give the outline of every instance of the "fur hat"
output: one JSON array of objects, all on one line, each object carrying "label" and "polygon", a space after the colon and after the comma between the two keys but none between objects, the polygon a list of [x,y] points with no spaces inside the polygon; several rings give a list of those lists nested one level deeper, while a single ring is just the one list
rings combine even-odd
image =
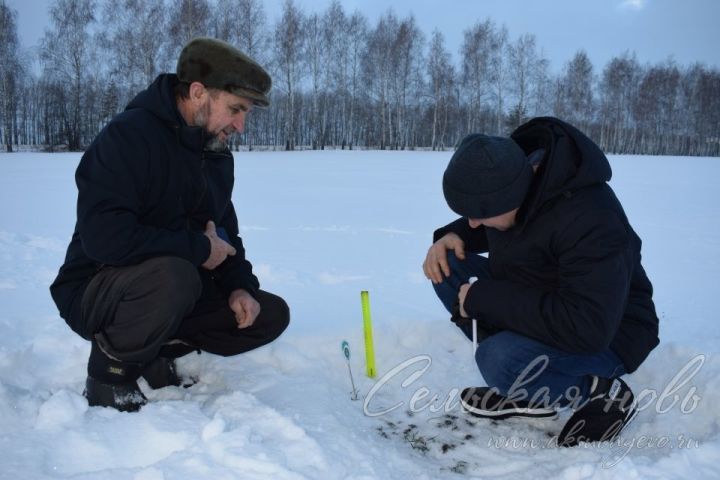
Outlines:
[{"label": "fur hat", "polygon": [[464,138],[449,162],[443,177],[443,193],[450,208],[463,217],[483,219],[503,214],[520,207],[527,194],[533,175],[533,171],[523,150],[510,138],[488,136],[480,134],[471,134]]},{"label": "fur hat", "polygon": [[252,59],[234,47],[222,41],[211,38],[200,37],[192,40],[184,47],[179,57],[176,70],[178,79],[184,82],[191,83],[197,81],[210,88],[216,88],[243,97],[250,98],[256,106],[266,107],[270,104],[267,95],[271,88],[272,83],[270,75],[258,64]]}]

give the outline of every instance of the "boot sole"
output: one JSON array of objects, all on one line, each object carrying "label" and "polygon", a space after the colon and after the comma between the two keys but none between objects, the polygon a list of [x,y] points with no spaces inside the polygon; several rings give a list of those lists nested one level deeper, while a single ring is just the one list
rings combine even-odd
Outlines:
[{"label": "boot sole", "polygon": [[553,409],[525,407],[512,407],[494,410],[486,410],[479,408],[467,403],[461,398],[460,402],[464,410],[468,413],[476,417],[498,420],[514,417],[519,417],[542,418],[555,416],[558,413]]}]

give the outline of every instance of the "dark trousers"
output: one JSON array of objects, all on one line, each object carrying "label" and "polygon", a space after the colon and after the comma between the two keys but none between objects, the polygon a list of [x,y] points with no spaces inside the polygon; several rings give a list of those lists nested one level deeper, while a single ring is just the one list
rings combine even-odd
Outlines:
[{"label": "dark trousers", "polygon": [[147,363],[179,341],[194,348],[225,356],[240,354],[271,342],[283,332],[289,323],[289,309],[282,297],[260,290],[256,296],[262,310],[253,325],[239,330],[233,311],[229,308],[227,295],[219,291],[209,272],[196,268],[188,261],[175,257],[157,257],[133,266],[104,268],[97,273],[87,288],[82,301],[82,313],[89,322],[84,323],[98,326],[92,336],[106,354],[123,362]]},{"label": "dark trousers", "polygon": [[[608,378],[619,376],[625,373],[624,366],[619,357],[609,348],[599,353],[579,354],[566,352],[515,332],[505,331],[478,332],[479,343],[475,355],[476,362],[488,386],[497,388],[501,394],[508,396],[519,393],[513,391],[513,384],[520,385],[530,398],[549,398],[553,404],[566,405],[573,399],[585,399],[589,392],[592,375]],[[453,303],[457,301],[459,289],[471,277],[490,278],[488,259],[479,255],[467,254],[465,260],[459,260],[452,252],[448,252],[448,260],[452,275],[437,285],[433,284],[436,293],[446,308],[451,312]],[[471,324],[464,324],[459,327],[468,338],[472,338]],[[519,377],[530,380],[516,383]],[[482,328],[479,320],[478,329]]]}]

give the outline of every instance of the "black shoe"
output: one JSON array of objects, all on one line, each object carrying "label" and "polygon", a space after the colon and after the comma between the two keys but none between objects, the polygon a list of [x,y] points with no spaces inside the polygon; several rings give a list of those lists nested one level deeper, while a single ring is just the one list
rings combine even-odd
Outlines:
[{"label": "black shoe", "polygon": [[633,418],[636,414],[636,404],[633,393],[627,384],[619,378],[609,379],[593,377],[589,400],[575,411],[562,430],[558,439],[558,445],[566,447],[576,446],[579,442],[612,441]]},{"label": "black shoe", "polygon": [[183,382],[177,373],[175,360],[171,358],[157,357],[144,368],[142,372],[142,376],[151,388],[156,389],[163,388],[169,386],[184,386]]},{"label": "black shoe", "polygon": [[179,339],[173,339],[162,346],[157,357],[144,367],[141,374],[145,379],[150,387],[154,389],[163,388],[169,386],[182,386],[186,388],[191,386],[197,383],[197,379],[192,377],[184,378],[178,376],[175,359],[186,355],[194,351],[200,354],[200,350]]},{"label": "black shoe", "polygon": [[133,362],[124,362],[105,353],[96,341],[93,341],[87,369],[88,373],[85,390],[83,394],[87,399],[90,406],[111,407],[124,412],[133,412],[138,410],[147,403],[147,399],[140,390],[136,381],[139,376],[140,365]]},{"label": "black shoe", "polygon": [[557,413],[554,409],[537,405],[531,405],[527,400],[516,400],[500,395],[497,390],[487,387],[471,387],[463,390],[460,399],[463,409],[472,415],[479,417],[499,420],[511,417],[519,416],[530,417],[548,417],[553,416]]},{"label": "black shoe", "polygon": [[122,412],[136,412],[147,403],[147,399],[140,390],[136,381],[119,384],[115,384],[103,383],[93,377],[88,376],[83,394],[87,399],[90,406],[97,406],[114,408]]}]

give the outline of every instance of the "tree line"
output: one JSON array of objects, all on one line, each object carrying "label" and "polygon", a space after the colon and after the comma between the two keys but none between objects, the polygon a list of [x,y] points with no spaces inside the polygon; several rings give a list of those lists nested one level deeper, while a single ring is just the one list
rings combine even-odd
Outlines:
[{"label": "tree line", "polygon": [[[261,0],[55,0],[50,9],[50,22],[38,47],[30,50],[22,49],[17,37],[17,13],[0,0],[0,137],[7,152],[20,148],[83,150],[106,123],[161,72],[173,72],[181,47],[196,36],[212,36],[233,44],[267,67],[272,76],[271,108],[254,112],[247,132],[233,137],[233,147],[288,149],[309,148],[450,149],[470,131],[503,136],[532,116],[551,115],[566,119],[590,135],[606,151],[616,153],[720,156],[720,70],[698,63],[683,67],[671,60],[643,65],[633,52],[620,53],[598,71],[581,49],[554,75],[533,33],[511,39],[505,26],[486,18],[467,27],[457,55],[451,53],[438,29],[428,35],[419,28],[413,16],[401,18],[389,10],[372,25],[362,12],[348,13],[337,0],[333,0],[322,13],[305,12],[291,0],[286,0],[275,21],[270,21]],[[30,62],[37,58],[42,71],[35,75]]]}]

